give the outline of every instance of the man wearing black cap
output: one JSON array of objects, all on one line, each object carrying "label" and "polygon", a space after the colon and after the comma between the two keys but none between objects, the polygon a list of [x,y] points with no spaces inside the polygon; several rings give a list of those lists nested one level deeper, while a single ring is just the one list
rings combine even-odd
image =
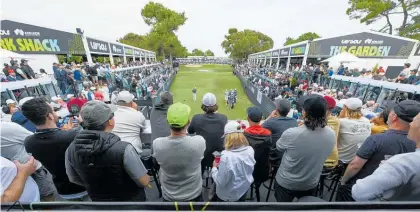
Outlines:
[{"label": "man wearing black cap", "polygon": [[22,59],[21,62],[21,68],[24,72],[27,75],[28,79],[35,79],[35,74],[32,68],[28,65],[28,61],[26,59]]},{"label": "man wearing black cap", "polygon": [[71,182],[84,186],[86,189],[90,198],[94,201],[145,201],[146,197],[144,187],[149,185],[150,179],[144,166],[136,150],[132,144],[122,141],[117,135],[110,133],[115,126],[114,116],[115,108],[108,105],[100,101],[94,100],[86,103],[80,112],[83,123],[84,130],[79,132],[67,150],[65,164],[67,174]]},{"label": "man wearing black cap", "polygon": [[355,157],[348,166],[345,173],[342,178],[341,181],[342,186],[338,189],[337,194],[336,201],[354,201],[351,195],[351,189],[358,179],[362,179],[372,174],[378,167],[383,160],[386,160],[394,155],[410,152],[414,152],[416,148],[415,142],[407,138],[408,131],[410,127],[410,124],[415,116],[420,112],[420,103],[412,100],[404,100],[393,107],[393,108],[389,115],[387,123],[390,128],[386,132],[369,136],[363,143],[359,149]]},{"label": "man wearing black cap", "polygon": [[276,175],[275,192],[275,197],[278,202],[292,202],[295,197],[299,198],[305,196],[310,196],[314,195],[317,187],[324,163],[334,148],[336,139],[335,133],[331,128],[327,127],[327,119],[326,115],[327,109],[327,102],[322,96],[313,94],[302,98],[300,104],[303,108],[304,125],[286,130],[276,144],[278,150],[284,154],[279,168]]},{"label": "man wearing black cap", "polygon": [[271,139],[271,133],[268,129],[264,128],[259,124],[262,119],[262,112],[258,107],[254,106],[247,109],[249,128],[245,129],[244,134],[248,141],[250,146],[254,149],[254,157],[256,161],[253,174],[254,180],[255,185],[256,183],[257,189],[264,181],[268,180],[269,170],[269,153],[272,140]]}]

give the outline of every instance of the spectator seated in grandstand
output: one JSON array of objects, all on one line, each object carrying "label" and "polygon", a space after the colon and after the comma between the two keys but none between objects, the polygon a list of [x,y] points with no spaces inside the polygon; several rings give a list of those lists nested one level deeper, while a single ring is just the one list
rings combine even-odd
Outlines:
[{"label": "spectator seated in grandstand", "polygon": [[[21,109],[16,109],[18,110],[11,109],[11,111],[14,111],[11,118],[11,121],[16,123],[22,126],[26,129],[31,132],[35,132],[36,131],[36,127],[32,121],[30,120],[23,114]],[[19,107],[22,108],[22,105],[26,102],[34,98],[32,97],[25,97],[19,101]],[[14,108],[13,106],[10,108]]]},{"label": "spectator seated in grandstand", "polygon": [[298,125],[296,119],[287,116],[290,111],[291,107],[290,101],[286,99],[279,99],[275,101],[276,108],[264,122],[263,121],[262,127],[268,129],[271,133],[271,137],[272,143],[270,151],[270,161],[271,165],[278,166],[283,155],[278,151],[276,147],[276,143],[280,138],[285,131],[290,128],[297,127]]},{"label": "spectator seated in grandstand", "polygon": [[128,142],[124,142],[116,135],[111,132],[115,125],[114,116],[116,108],[99,101],[94,100],[86,103],[80,112],[85,130],[79,132],[66,151],[65,160],[65,168],[70,181],[77,184],[85,187],[92,201],[146,201],[146,196],[144,188],[149,185],[150,179],[144,166],[135,148]]},{"label": "spectator seated in grandstand", "polygon": [[361,110],[362,106],[362,101],[357,98],[350,98],[345,100],[343,108],[339,116],[340,120],[340,127],[338,145],[339,160],[343,163],[346,164],[350,163],[363,141],[365,141],[368,136],[370,136],[371,128],[370,122],[367,118],[363,117]]},{"label": "spectator seated in grandstand", "polygon": [[416,148],[415,152],[400,154],[396,155],[385,161],[370,175],[362,179],[356,181],[356,183],[352,189],[352,197],[357,201],[418,201],[420,198],[420,121],[420,114],[417,114],[410,124],[410,128],[408,134],[408,139],[416,142]]},{"label": "spectator seated in grandstand", "polygon": [[202,201],[202,188],[201,161],[204,156],[204,152],[206,148],[206,142],[203,137],[199,135],[191,136],[187,136],[187,128],[190,123],[189,117],[191,110],[189,106],[181,103],[175,103],[168,108],[167,115],[167,120],[171,130],[171,136],[158,138],[153,141],[153,156],[160,166],[159,177],[162,188],[164,201]]},{"label": "spectator seated in grandstand", "polygon": [[384,106],[381,112],[375,117],[371,119],[371,135],[382,133],[389,129],[389,127],[387,123],[391,109],[393,108],[393,104],[388,103],[390,104],[385,106]]},{"label": "spectator seated in grandstand", "polygon": [[16,72],[14,70],[10,69],[8,71],[9,76],[8,74],[7,79],[9,82],[18,81],[24,80],[23,78],[17,75],[16,76]]},{"label": "spectator seated in grandstand", "polygon": [[333,150],[325,162],[324,167],[330,169],[336,167],[338,163],[338,156],[337,143],[340,126],[340,121],[337,117],[332,115],[332,111],[336,106],[336,100],[330,96],[324,96],[325,101],[326,99],[327,105],[327,111],[326,115],[327,119],[327,125],[334,131],[335,135],[335,144]]},{"label": "spectator seated in grandstand", "polygon": [[[1,132],[1,146],[0,150],[1,156],[11,161],[18,161],[23,164],[27,163],[29,161],[30,157],[26,150],[24,145],[24,141],[27,136],[33,135],[33,133],[27,130],[21,126],[15,123],[11,122],[3,122],[2,120],[1,125],[2,134]],[[36,170],[31,176],[35,181],[39,188],[40,196],[41,201],[55,201],[55,194],[57,194],[57,190],[52,179],[52,176],[48,170],[43,166],[41,162],[35,160]]]},{"label": "spectator seated in grandstand", "polygon": [[327,107],[327,102],[321,95],[308,95],[301,99],[300,105],[303,105],[303,112],[304,124],[299,127],[290,128],[286,130],[276,144],[279,151],[284,153],[281,163],[276,175],[275,192],[275,197],[278,202],[292,202],[295,197],[299,198],[305,196],[314,196],[325,161],[332,151],[336,142],[336,137],[334,132],[331,128],[327,127],[327,119],[326,115]]},{"label": "spectator seated in grandstand", "polygon": [[224,134],[223,136],[225,140],[224,144],[225,150],[221,152],[220,161],[216,158],[213,163],[213,167],[211,171],[211,175],[216,185],[216,201],[228,201],[232,202],[237,201],[245,201],[246,193],[254,180],[252,175],[254,170],[255,161],[254,156],[254,150],[249,144],[241,129],[241,125],[236,121],[229,121],[224,128]]},{"label": "spectator seated in grandstand", "polygon": [[262,119],[262,111],[258,107],[254,106],[247,109],[247,118],[249,125],[249,127],[245,129],[244,134],[249,144],[254,150],[255,153],[254,156],[256,162],[253,174],[254,180],[255,185],[257,190],[261,184],[269,179],[270,166],[269,163],[269,156],[271,144],[272,143],[271,136],[271,132],[267,129],[261,126],[260,122]]},{"label": "spectator seated in grandstand", "polygon": [[40,196],[38,187],[30,175],[34,173],[36,169],[36,165],[35,161],[33,157],[29,157],[27,162],[25,164],[21,164],[18,160],[14,163],[4,157],[0,157],[1,189],[0,193],[1,195],[1,203],[14,203],[18,202],[23,204],[26,203],[39,202]]},{"label": "spectator seated in grandstand", "polygon": [[153,141],[157,138],[162,137],[166,137],[170,135],[170,129],[169,125],[167,121],[167,113],[168,109],[173,103],[173,97],[171,93],[169,92],[162,92],[160,95],[160,102],[154,106],[151,112],[150,117],[150,123],[152,131],[151,134],[151,141]]},{"label": "spectator seated in grandstand", "polygon": [[416,115],[420,113],[420,103],[412,100],[404,100],[395,106],[391,111],[387,122],[390,127],[390,129],[383,133],[369,136],[363,143],[357,152],[355,157],[348,166],[341,180],[341,186],[338,188],[336,201],[354,201],[351,196],[351,189],[358,179],[362,179],[372,174],[380,165],[381,161],[385,160],[394,155],[411,152],[414,152],[416,148],[415,142],[407,138],[410,123]]},{"label": "spectator seated in grandstand", "polygon": [[114,112],[114,116],[115,124],[111,132],[120,137],[123,141],[131,143],[135,148],[137,152],[142,153],[142,143],[140,137],[141,132],[145,129],[146,125],[145,120],[146,122],[144,115],[139,111],[137,111],[137,104],[133,101],[135,96],[127,91],[120,91],[117,97],[117,102],[118,106],[116,111]]},{"label": "spectator seated in grandstand", "polygon": [[202,162],[202,173],[206,167],[211,167],[213,162],[214,158],[212,154],[215,150],[220,152],[224,149],[223,146],[223,140],[222,136],[224,133],[224,127],[227,122],[227,116],[223,114],[217,113],[218,107],[215,95],[211,93],[207,93],[203,96],[201,109],[206,113],[204,114],[198,114],[194,115],[188,128],[188,134],[195,134],[200,135],[205,138],[206,144],[204,158]]},{"label": "spectator seated in grandstand", "polygon": [[58,116],[51,106],[41,98],[35,98],[27,101],[22,105],[22,112],[25,117],[36,125],[36,131],[33,135],[27,136],[24,142],[26,151],[30,153],[48,169],[54,177],[54,183],[59,194],[73,194],[85,191],[85,188],[74,184],[70,182],[66,174],[65,165],[65,151],[73,141],[78,132],[72,129],[72,119],[71,117],[68,124],[64,125],[63,130],[57,128]]}]

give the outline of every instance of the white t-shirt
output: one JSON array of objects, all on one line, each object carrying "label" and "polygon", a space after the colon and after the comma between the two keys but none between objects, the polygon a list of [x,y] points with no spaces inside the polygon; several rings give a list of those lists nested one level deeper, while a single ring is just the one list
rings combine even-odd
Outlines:
[{"label": "white t-shirt", "polygon": [[123,106],[118,106],[118,109],[114,113],[115,126],[112,132],[113,133],[120,137],[122,141],[128,142],[132,144],[136,149],[139,153],[142,152],[142,145],[140,137],[141,129],[145,129],[145,119],[144,115],[140,112],[132,108]]},{"label": "white t-shirt", "polygon": [[338,144],[337,146],[339,154],[339,160],[345,163],[349,163],[355,156],[357,152],[359,147],[366,139],[366,138],[370,136],[371,132],[371,126],[369,120],[364,117],[361,118],[356,120],[357,119],[340,118],[340,126]]},{"label": "white t-shirt", "polygon": [[110,100],[109,90],[108,87],[105,86],[100,89],[100,90],[102,93],[104,98],[104,102],[109,102]]},{"label": "white t-shirt", "polygon": [[[14,163],[8,160],[3,157],[0,157],[0,169],[1,177],[0,194],[3,195],[5,191],[12,183],[17,174],[17,168]],[[34,180],[29,176],[26,181],[23,191],[19,199],[19,202],[24,203],[39,202],[40,200],[39,188],[38,187]]]}]

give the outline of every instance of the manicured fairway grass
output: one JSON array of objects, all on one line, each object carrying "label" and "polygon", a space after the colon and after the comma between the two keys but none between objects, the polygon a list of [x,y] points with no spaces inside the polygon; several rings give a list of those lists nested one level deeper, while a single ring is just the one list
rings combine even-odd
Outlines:
[{"label": "manicured fairway grass", "polygon": [[[244,119],[246,120],[246,109],[252,104],[246,96],[238,78],[232,74],[232,68],[228,65],[203,65],[200,67],[195,67],[181,66],[179,71],[170,89],[171,92],[174,96],[174,102],[181,102],[189,105],[192,109],[191,118],[194,114],[203,113],[201,106],[201,101],[205,93],[210,92],[216,95],[217,101],[219,108],[218,112],[227,115],[229,120]],[[227,89],[233,89],[236,88],[238,92],[237,99],[237,103],[234,109],[228,109],[225,103],[224,96],[224,91]],[[192,96],[192,88],[197,87],[197,101],[194,103]]]}]

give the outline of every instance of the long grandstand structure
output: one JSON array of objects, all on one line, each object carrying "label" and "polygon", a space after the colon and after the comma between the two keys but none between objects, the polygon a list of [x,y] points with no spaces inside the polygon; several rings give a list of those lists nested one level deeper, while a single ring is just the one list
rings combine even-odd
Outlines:
[{"label": "long grandstand structure", "polygon": [[223,57],[205,56],[189,56],[186,58],[177,58],[176,61],[178,61],[179,64],[233,64],[233,60],[227,57]]}]

